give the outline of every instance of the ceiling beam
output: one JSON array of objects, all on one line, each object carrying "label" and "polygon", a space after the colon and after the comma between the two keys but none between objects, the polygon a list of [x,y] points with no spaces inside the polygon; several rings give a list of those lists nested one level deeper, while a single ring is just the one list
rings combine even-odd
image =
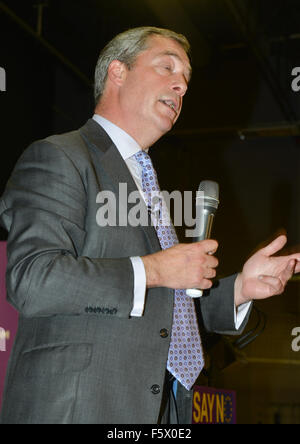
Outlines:
[{"label": "ceiling beam", "polygon": [[29,25],[21,18],[15,14],[13,10],[9,8],[0,0],[0,10],[4,13],[14,22],[29,35],[39,42],[52,56],[58,60],[67,68],[89,88],[93,87],[91,80],[81,72],[79,68],[75,65],[65,56],[52,45],[48,42],[35,30]]}]

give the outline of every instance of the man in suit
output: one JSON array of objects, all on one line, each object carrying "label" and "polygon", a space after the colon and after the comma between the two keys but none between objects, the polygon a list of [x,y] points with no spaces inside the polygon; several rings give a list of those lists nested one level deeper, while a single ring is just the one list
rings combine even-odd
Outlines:
[{"label": "man in suit", "polygon": [[[19,327],[8,371],[1,419],[2,423],[173,423],[175,410],[170,398],[173,388],[169,383],[168,356],[172,346],[174,307],[174,289],[199,288],[210,291],[200,300],[202,316],[207,330],[220,333],[239,334],[247,323],[251,301],[281,293],[292,274],[299,271],[300,254],[286,257],[270,257],[284,246],[286,240],[283,235],[251,257],[240,274],[222,280],[212,288],[218,262],[213,255],[218,246],[217,241],[209,240],[193,244],[177,244],[162,250],[159,232],[150,224],[136,226],[120,224],[103,226],[97,222],[101,192],[111,192],[116,198],[116,221],[122,215],[123,203],[119,194],[119,183],[127,185],[127,195],[138,190],[145,201],[142,173],[135,154],[145,151],[173,126],[178,117],[191,74],[188,43],[184,37],[167,30],[146,27],[130,30],[116,37],[101,53],[96,70],[95,93],[97,104],[95,114],[80,130],[33,143],[24,153],[18,162],[0,202],[1,221],[9,232],[8,243],[7,291],[9,300],[20,312]],[[183,424],[191,421],[192,389],[179,382],[176,391],[178,420]]]}]

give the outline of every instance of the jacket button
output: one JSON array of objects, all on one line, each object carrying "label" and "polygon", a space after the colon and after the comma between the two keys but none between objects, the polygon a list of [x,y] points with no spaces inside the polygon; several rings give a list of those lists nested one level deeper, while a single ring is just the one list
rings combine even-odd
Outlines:
[{"label": "jacket button", "polygon": [[155,384],[151,387],[151,391],[153,395],[154,394],[155,395],[160,393],[160,386],[156,384]]},{"label": "jacket button", "polygon": [[168,330],[164,328],[165,329],[161,329],[160,332],[161,339],[162,338],[167,338],[169,336],[169,332]]}]

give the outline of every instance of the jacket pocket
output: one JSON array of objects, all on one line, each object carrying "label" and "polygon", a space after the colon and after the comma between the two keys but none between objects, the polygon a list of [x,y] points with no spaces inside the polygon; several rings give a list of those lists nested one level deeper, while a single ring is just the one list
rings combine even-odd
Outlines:
[{"label": "jacket pocket", "polygon": [[9,378],[5,393],[0,423],[5,424],[71,424],[73,420],[73,414],[76,402],[80,402],[77,394],[82,373],[91,365],[93,345],[88,343],[55,343],[42,345],[26,350],[19,356],[17,364],[13,372],[13,378]]},{"label": "jacket pocket", "polygon": [[21,358],[23,375],[26,377],[36,377],[46,375],[61,375],[71,373],[77,373],[87,369],[91,362],[92,354],[92,344],[86,343],[73,344],[67,343],[60,343],[58,344],[51,344],[43,345],[24,351]]}]

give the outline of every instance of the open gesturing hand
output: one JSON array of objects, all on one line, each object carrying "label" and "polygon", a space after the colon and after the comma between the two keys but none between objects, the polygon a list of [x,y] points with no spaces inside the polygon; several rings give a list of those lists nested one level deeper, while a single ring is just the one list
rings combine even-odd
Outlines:
[{"label": "open gesturing hand", "polygon": [[272,296],[282,294],[290,278],[296,273],[300,273],[300,252],[286,256],[272,256],[283,248],[287,241],[286,235],[281,235],[274,240],[268,245],[261,249],[251,256],[244,266],[242,273],[239,274],[235,285],[235,297],[236,307],[251,300],[264,299],[268,298]]}]

